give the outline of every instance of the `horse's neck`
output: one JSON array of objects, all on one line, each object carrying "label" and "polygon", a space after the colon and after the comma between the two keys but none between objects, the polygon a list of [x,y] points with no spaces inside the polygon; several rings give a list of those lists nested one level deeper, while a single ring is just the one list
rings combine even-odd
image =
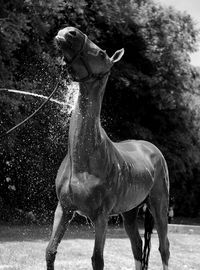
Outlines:
[{"label": "horse's neck", "polygon": [[[94,155],[94,151],[100,146],[103,139],[101,126],[100,119],[101,105],[103,96],[103,91],[106,85],[97,87],[102,87],[101,91],[97,88],[91,89],[86,88],[83,84],[80,85],[79,96],[77,102],[70,121],[69,138],[69,153],[73,168],[76,171],[89,171],[89,160],[92,155]],[[101,95],[98,94],[101,92]]]}]

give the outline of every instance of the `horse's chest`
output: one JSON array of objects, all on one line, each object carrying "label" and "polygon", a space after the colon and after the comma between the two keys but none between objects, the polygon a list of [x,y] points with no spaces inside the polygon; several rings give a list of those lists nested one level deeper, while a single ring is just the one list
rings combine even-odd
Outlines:
[{"label": "horse's chest", "polygon": [[97,177],[93,175],[88,173],[89,172],[84,172],[82,173],[78,173],[72,176],[70,183],[72,189],[74,193],[79,193],[79,190],[81,193],[90,194],[90,192],[98,186],[99,186],[101,182],[100,178]]},{"label": "horse's chest", "polygon": [[101,202],[102,196],[102,191],[104,188],[101,179],[87,172],[82,172],[84,173],[78,173],[72,176],[69,186],[73,202],[73,204],[77,206],[78,209],[81,209],[87,211],[87,209],[97,209],[99,206]]}]

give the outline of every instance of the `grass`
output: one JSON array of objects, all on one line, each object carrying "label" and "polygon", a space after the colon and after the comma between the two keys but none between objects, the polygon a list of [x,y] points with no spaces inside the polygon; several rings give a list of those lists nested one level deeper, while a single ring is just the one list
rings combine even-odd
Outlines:
[{"label": "grass", "polygon": [[[45,251],[51,231],[49,227],[29,226],[0,226],[0,269],[9,270],[45,270]],[[93,250],[94,238],[93,230],[85,227],[74,227],[69,229],[64,238],[59,246],[55,266],[55,270],[60,270],[69,269],[73,270],[77,269],[84,270],[92,269],[90,259]],[[169,237],[171,246],[171,252],[170,265],[169,269],[174,270],[200,270],[200,258],[199,254],[200,246],[200,234],[186,233],[169,233]],[[129,241],[123,229],[121,228],[109,228],[106,243],[104,254],[105,262],[105,270],[127,270],[134,269],[134,264]],[[152,237],[152,246],[150,258],[149,270],[162,270],[162,265],[160,255],[158,251],[158,238],[155,232]]]}]

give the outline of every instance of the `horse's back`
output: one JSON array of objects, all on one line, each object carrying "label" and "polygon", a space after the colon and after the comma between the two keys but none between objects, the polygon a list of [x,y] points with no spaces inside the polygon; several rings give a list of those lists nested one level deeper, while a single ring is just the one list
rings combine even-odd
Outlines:
[{"label": "horse's back", "polygon": [[132,154],[137,154],[138,152],[142,152],[147,155],[151,156],[152,155],[162,156],[162,154],[160,150],[153,144],[147,141],[141,140],[124,140],[126,141],[122,141],[114,144],[120,151],[128,152],[132,152]]},{"label": "horse's back", "polygon": [[142,155],[144,158],[145,159],[149,159],[153,166],[154,165],[155,165],[158,160],[164,160],[164,158],[160,150],[153,144],[147,141],[141,140],[125,140],[127,141],[123,141],[116,143],[115,142],[115,147],[125,156],[130,156],[130,155],[134,158],[136,158]]},{"label": "horse's back", "polygon": [[165,186],[169,191],[169,182],[168,169],[166,161],[161,151],[153,144],[147,141],[141,140],[128,140],[116,143],[115,142],[115,147],[117,148],[119,152],[123,154],[124,158],[128,160],[130,159],[130,157],[134,160],[138,160],[138,162],[142,162],[148,164],[152,169],[153,167],[155,177],[155,181],[160,181],[162,177],[162,179],[164,179]]}]

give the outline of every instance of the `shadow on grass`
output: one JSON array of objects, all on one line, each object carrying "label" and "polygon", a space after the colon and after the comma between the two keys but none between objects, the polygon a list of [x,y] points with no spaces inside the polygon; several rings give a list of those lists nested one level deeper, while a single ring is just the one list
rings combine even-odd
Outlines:
[{"label": "shadow on grass", "polygon": [[[49,241],[51,234],[52,229],[52,225],[20,225],[0,224],[0,242],[8,242],[37,241]],[[77,225],[76,223],[73,223],[68,226],[65,234],[63,239],[94,239],[94,228],[88,224],[80,225],[82,224]],[[200,226],[196,226],[180,224],[169,224],[169,233],[195,234],[200,234]],[[119,225],[109,225],[108,228],[106,237],[113,239],[119,239],[128,238],[122,224]],[[140,221],[139,223],[140,233],[142,237],[144,231],[143,228],[143,222]],[[156,230],[153,231],[156,233]]]},{"label": "shadow on grass", "polygon": [[[37,240],[45,241],[49,241],[51,233],[52,227],[51,225],[47,226],[31,225],[0,225],[0,242],[21,241],[39,241]],[[94,228],[88,225],[69,225],[63,238],[64,239],[94,239]],[[123,227],[124,226],[109,226],[108,229],[107,234],[107,238],[127,238],[127,236]]]}]

